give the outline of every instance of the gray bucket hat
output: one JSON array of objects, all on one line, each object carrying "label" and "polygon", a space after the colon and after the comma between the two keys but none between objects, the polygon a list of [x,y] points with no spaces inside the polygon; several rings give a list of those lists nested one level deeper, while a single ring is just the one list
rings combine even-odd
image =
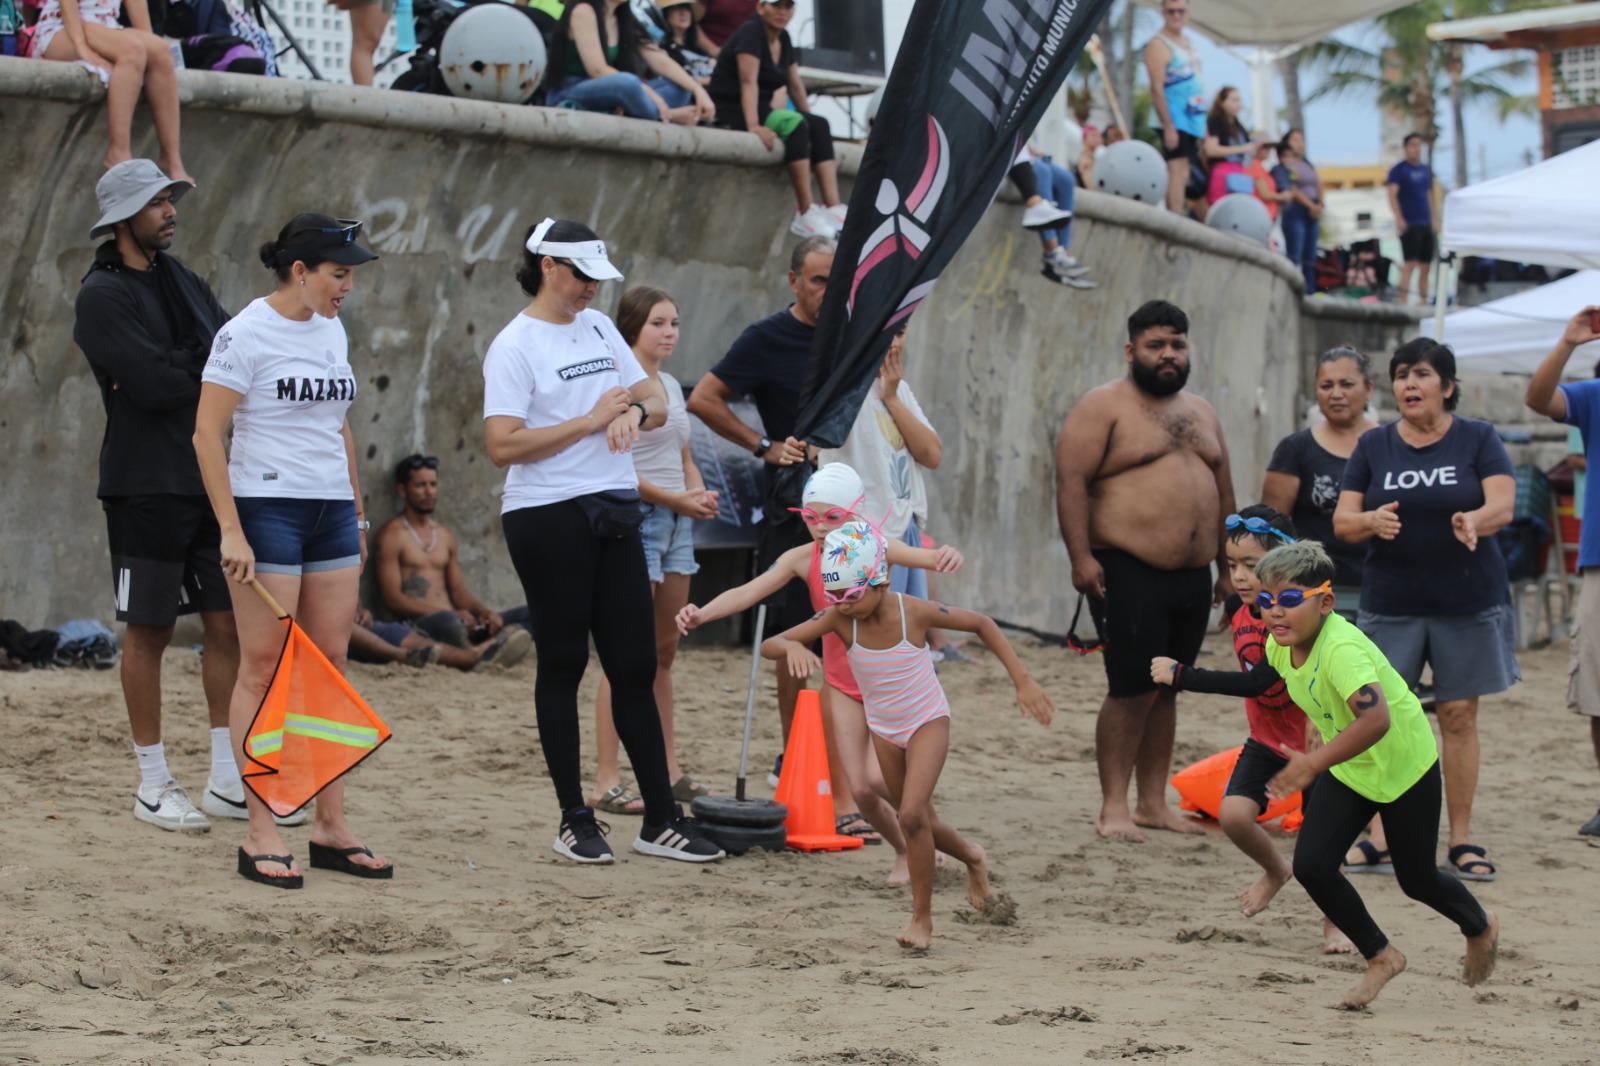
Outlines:
[{"label": "gray bucket hat", "polygon": [[96,239],[111,232],[115,224],[126,221],[141,210],[158,194],[168,189],[172,190],[174,203],[194,186],[188,180],[175,180],[167,176],[153,161],[145,159],[129,159],[110,167],[96,184],[96,196],[102,215],[90,232],[90,239]]}]

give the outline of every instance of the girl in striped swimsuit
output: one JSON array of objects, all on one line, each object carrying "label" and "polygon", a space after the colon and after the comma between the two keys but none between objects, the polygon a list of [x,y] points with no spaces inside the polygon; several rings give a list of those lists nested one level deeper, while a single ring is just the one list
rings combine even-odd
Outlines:
[{"label": "girl in striped swimsuit", "polygon": [[762,655],[770,660],[786,659],[793,675],[804,678],[822,666],[808,646],[829,633],[845,642],[882,773],[898,815],[909,858],[913,903],[912,922],[896,940],[907,949],[926,950],[932,937],[931,899],[936,848],[967,865],[969,902],[982,911],[991,897],[985,852],[938,819],[930,800],[948,752],[949,706],[935,673],[926,635],[929,628],[975,632],[1008,670],[1024,713],[1047,725],[1055,712],[1049,699],[1030,675],[994,622],[984,615],[888,592],[887,544],[867,523],[854,521],[833,530],[824,539],[822,581],[829,607],[807,622],[762,643]]}]

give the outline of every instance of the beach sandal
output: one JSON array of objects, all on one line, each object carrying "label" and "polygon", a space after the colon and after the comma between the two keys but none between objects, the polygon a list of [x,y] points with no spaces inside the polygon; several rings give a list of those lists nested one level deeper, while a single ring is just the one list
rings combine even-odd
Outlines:
[{"label": "beach sandal", "polygon": [[1348,874],[1381,874],[1392,875],[1394,871],[1389,850],[1380,850],[1369,840],[1359,840],[1354,846],[1364,857],[1362,862],[1356,863],[1345,862],[1344,872]]},{"label": "beach sandal", "polygon": [[837,817],[836,822],[836,833],[846,836],[859,838],[867,845],[876,845],[882,843],[882,837],[859,812],[853,812]]},{"label": "beach sandal", "polygon": [[437,645],[430,645],[406,649],[405,665],[416,668],[422,668],[437,662],[439,653]]},{"label": "beach sandal", "polygon": [[314,868],[329,870],[367,879],[389,879],[393,877],[394,867],[392,863],[381,867],[373,867],[354,863],[348,856],[362,853],[370,858],[375,857],[369,847],[361,846],[340,849],[309,841],[310,865]]},{"label": "beach sandal", "polygon": [[250,881],[284,889],[298,889],[303,887],[303,875],[299,874],[279,876],[273,876],[258,870],[255,864],[262,861],[278,862],[286,868],[291,868],[294,861],[292,855],[248,854],[241,846],[238,850],[238,871],[240,875]]},{"label": "beach sandal", "polygon": [[710,794],[709,788],[694,781],[690,775],[685,773],[672,784],[672,792],[674,799],[682,803],[691,804],[698,797]]},{"label": "beach sandal", "polygon": [[1467,844],[1450,847],[1448,851],[1449,865],[1441,868],[1461,879],[1478,882],[1493,882],[1497,876],[1497,866],[1487,858],[1486,850],[1480,846]]},{"label": "beach sandal", "polygon": [[609,789],[599,797],[593,805],[594,808],[609,814],[627,816],[642,816],[645,812],[644,801],[619,783]]}]

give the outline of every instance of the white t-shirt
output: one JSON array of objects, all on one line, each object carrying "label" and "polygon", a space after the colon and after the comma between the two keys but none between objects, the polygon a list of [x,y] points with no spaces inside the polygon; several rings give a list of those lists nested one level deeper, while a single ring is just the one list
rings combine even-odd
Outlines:
[{"label": "white t-shirt", "polygon": [[[647,376],[609,318],[601,312],[586,308],[570,324],[558,325],[519,313],[492,341],[484,362],[484,417],[507,416],[521,418],[528,429],[554,426],[589,413],[603,393],[615,387],[629,388]],[[604,429],[584,436],[560,452],[537,461],[512,465],[507,471],[501,513],[558,502],[594,492],[635,489],[638,482],[631,453],[610,453]],[[639,417],[631,410],[622,417]]]},{"label": "white t-shirt", "polygon": [[658,376],[667,398],[668,412],[666,423],[660,428],[643,432],[633,449],[634,467],[639,478],[667,491],[682,491],[687,487],[683,459],[683,448],[690,441],[691,427],[681,384],[671,374],[661,371]]},{"label": "white t-shirt", "polygon": [[[888,508],[889,514],[881,529],[886,536],[897,538],[904,534],[914,515],[925,526],[927,514],[927,501],[921,468],[912,457],[897,426],[882,399],[880,383],[873,381],[844,445],[838,449],[823,450],[819,456],[819,463],[845,462],[855,469],[863,481],[866,497],[859,510],[873,522]],[[931,427],[908,383],[902,380],[897,390],[898,398],[918,421]],[[851,501],[826,501],[843,505]]]},{"label": "white t-shirt", "polygon": [[201,381],[234,390],[242,397],[234,412],[229,471],[231,489],[235,497],[272,497],[347,501],[354,498],[342,429],[357,386],[349,361],[347,336],[340,320],[316,315],[305,321],[290,320],[272,309],[265,298],[256,299],[217,332]]}]

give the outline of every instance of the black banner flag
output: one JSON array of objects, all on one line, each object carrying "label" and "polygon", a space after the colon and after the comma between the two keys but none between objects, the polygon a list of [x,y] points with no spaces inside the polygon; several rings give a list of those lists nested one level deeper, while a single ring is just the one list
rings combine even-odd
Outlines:
[{"label": "black banner flag", "polygon": [[[995,197],[1019,150],[1061,86],[1111,0],[918,0],[910,17],[859,170],[812,347],[809,373],[794,436],[820,447],[842,445],[898,325],[916,309]],[[782,499],[798,499],[803,467],[787,468],[776,493]]]}]

